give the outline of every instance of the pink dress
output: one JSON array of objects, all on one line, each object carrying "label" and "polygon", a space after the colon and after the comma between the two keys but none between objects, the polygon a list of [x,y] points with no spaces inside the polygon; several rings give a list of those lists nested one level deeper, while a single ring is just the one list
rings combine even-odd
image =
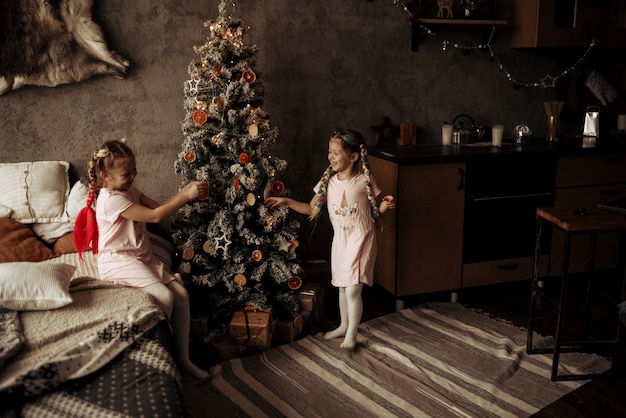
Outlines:
[{"label": "pink dress", "polygon": [[[366,179],[364,174],[360,173],[348,180],[340,180],[336,174],[330,178],[327,193],[327,206],[334,233],[331,249],[331,263],[332,285],[338,287],[347,287],[362,283],[373,286],[373,274],[376,256],[376,228],[366,190]],[[372,190],[374,197],[378,196],[381,192],[372,176],[371,178]],[[319,189],[319,183],[314,190]]]},{"label": "pink dress", "polygon": [[176,279],[166,271],[163,264],[153,255],[145,223],[131,221],[120,215],[133,204],[140,204],[141,191],[132,186],[127,192],[101,188],[96,205],[96,216],[99,233],[98,269],[100,278],[128,286],[141,288],[156,283],[168,283]]}]

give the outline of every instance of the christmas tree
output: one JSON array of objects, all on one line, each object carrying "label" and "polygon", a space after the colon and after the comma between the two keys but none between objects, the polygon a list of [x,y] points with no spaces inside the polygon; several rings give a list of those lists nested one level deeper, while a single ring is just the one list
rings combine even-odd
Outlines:
[{"label": "christmas tree", "polygon": [[302,282],[299,276],[301,269],[296,260],[298,222],[290,218],[286,207],[270,210],[263,204],[266,196],[285,194],[285,185],[278,177],[286,167],[285,161],[270,154],[270,147],[278,138],[278,129],[271,125],[268,113],[262,109],[263,97],[262,83],[254,69],[257,46],[244,44],[245,29],[241,20],[226,17],[226,1],[221,1],[218,19],[203,23],[208,30],[207,42],[193,48],[196,56],[188,66],[189,79],[184,84],[184,99],[185,119],[181,122],[184,139],[174,170],[182,177],[182,184],[200,180],[209,183],[209,194],[189,203],[173,216],[173,236],[182,260],[180,270],[187,283],[193,310],[210,314],[214,329],[223,331],[233,313],[249,305],[261,309],[271,306],[275,315],[294,319],[299,314],[294,292]]}]

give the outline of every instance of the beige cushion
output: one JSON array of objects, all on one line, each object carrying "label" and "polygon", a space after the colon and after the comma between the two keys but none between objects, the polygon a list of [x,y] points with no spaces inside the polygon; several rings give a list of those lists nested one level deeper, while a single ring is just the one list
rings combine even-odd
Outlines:
[{"label": "beige cushion", "polygon": [[73,302],[69,292],[70,281],[76,267],[69,264],[59,263],[53,260],[44,262],[26,262],[0,263],[0,307],[15,310],[42,310],[59,308]]},{"label": "beige cushion", "polygon": [[68,171],[70,163],[63,161],[36,161],[38,162],[0,163],[0,205],[11,210],[11,218],[26,223],[65,222],[69,221],[65,208],[70,189]]}]

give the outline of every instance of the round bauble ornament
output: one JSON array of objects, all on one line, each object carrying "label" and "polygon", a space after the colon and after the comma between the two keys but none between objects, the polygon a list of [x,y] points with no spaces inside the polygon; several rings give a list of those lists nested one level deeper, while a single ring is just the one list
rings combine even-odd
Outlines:
[{"label": "round bauble ornament", "polygon": [[245,165],[249,163],[250,161],[250,157],[247,153],[243,152],[239,154],[239,161],[240,163]]}]

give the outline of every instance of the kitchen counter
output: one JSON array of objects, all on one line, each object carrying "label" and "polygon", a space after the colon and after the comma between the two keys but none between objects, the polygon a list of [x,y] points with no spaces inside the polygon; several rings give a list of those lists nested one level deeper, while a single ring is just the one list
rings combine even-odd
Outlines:
[{"label": "kitchen counter", "polygon": [[[492,147],[490,143],[455,145],[424,145],[404,146],[385,144],[370,147],[370,166],[382,191],[396,196],[397,209],[386,213],[382,220],[385,233],[377,235],[378,251],[375,267],[375,281],[397,298],[397,308],[403,307],[403,299],[411,295],[445,291],[457,292],[466,288],[532,278],[536,227],[536,211],[537,207],[574,208],[594,208],[600,203],[626,196],[626,140],[598,140],[595,144],[572,138],[549,142],[542,138],[535,138],[520,146],[506,141],[502,147]],[[561,241],[546,237],[538,263],[541,275],[558,274],[562,268],[560,261]],[[612,236],[598,237],[596,249],[596,267],[605,270],[614,268],[618,243]],[[576,255],[568,268],[570,272],[583,272],[585,267],[580,264],[588,258],[589,244],[585,242],[572,242],[572,252]]]},{"label": "kitchen counter", "polygon": [[561,156],[570,155],[587,155],[613,153],[626,153],[626,140],[605,140],[599,139],[594,142],[584,142],[582,138],[568,138],[555,142],[549,142],[542,138],[533,138],[521,146],[505,139],[501,147],[493,147],[490,142],[444,146],[435,144],[405,145],[381,144],[369,147],[368,150],[371,155],[402,165],[461,162],[477,158],[496,158],[501,155],[550,153]]}]

